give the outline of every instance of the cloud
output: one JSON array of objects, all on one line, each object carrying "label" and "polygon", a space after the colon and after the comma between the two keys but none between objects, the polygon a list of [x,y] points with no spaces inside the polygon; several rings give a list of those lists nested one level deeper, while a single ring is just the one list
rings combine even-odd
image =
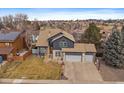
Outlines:
[{"label": "cloud", "polygon": [[13,14],[19,13],[23,13],[28,15],[30,20],[32,20],[36,18],[36,19],[43,20],[70,20],[85,19],[124,19],[124,8],[120,9],[116,8],[78,8],[80,9],[76,8],[37,8],[39,9],[35,8],[31,8],[33,9],[28,8],[27,10],[27,8],[23,8],[22,10],[22,8],[18,9],[19,8],[13,9],[7,8],[9,9],[0,9],[0,14],[1,14],[0,16],[2,16],[10,14],[15,15]]},{"label": "cloud", "polygon": [[83,11],[76,11],[72,12],[74,11],[69,12],[71,11],[67,11],[63,12],[65,11],[52,12],[44,13],[40,13],[39,16],[33,16],[41,20],[70,20],[85,19],[122,19],[124,18],[124,14],[123,12],[112,9],[97,9],[99,10],[95,9],[97,10],[91,10],[85,11],[87,10]]}]

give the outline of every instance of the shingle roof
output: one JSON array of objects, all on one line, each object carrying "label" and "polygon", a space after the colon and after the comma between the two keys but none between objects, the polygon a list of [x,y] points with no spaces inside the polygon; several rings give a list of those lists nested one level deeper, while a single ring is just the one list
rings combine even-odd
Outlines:
[{"label": "shingle roof", "polygon": [[5,55],[11,53],[11,51],[14,49],[11,47],[2,47],[4,48],[0,48],[0,53],[1,55]]},{"label": "shingle roof", "polygon": [[96,52],[96,49],[94,44],[89,44],[79,43],[75,43],[74,46],[74,48],[62,48],[62,51],[65,52]]},{"label": "shingle roof", "polygon": [[11,32],[7,33],[0,33],[0,42],[3,42],[8,41],[12,42],[18,37],[21,32]]},{"label": "shingle roof", "polygon": [[56,35],[57,34],[61,33],[66,37],[73,41],[75,41],[73,36],[70,34],[60,29],[47,29],[45,30],[40,32],[38,40],[36,44],[36,46],[48,46],[48,39]]}]

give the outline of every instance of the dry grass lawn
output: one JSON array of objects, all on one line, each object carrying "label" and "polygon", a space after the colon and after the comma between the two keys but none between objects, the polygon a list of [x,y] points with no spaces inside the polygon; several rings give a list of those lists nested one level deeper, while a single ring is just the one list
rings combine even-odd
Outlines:
[{"label": "dry grass lawn", "polygon": [[50,62],[46,64],[47,63],[43,63],[43,58],[41,58],[34,56],[30,56],[28,59],[23,62],[13,62],[9,64],[7,64],[1,68],[0,73],[0,78],[11,78],[18,79],[22,78],[29,79],[49,79],[56,80],[60,79],[61,70],[61,66],[58,63],[54,62]]}]

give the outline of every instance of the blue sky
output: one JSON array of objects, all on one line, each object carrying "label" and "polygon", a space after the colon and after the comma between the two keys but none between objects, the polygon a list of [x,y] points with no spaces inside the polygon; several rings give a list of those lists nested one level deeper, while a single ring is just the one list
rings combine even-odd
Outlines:
[{"label": "blue sky", "polygon": [[0,8],[0,16],[8,15],[10,14],[14,15],[18,13],[22,13],[27,14],[30,20],[38,19],[39,20],[70,20],[85,19],[124,19],[124,8]]}]

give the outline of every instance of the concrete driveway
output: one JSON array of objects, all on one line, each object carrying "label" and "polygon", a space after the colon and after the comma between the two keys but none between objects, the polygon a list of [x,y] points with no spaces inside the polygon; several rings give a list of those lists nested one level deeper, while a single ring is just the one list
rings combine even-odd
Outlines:
[{"label": "concrete driveway", "polygon": [[66,77],[68,77],[69,80],[73,83],[102,83],[103,81],[103,80],[100,74],[97,69],[93,63],[88,63],[74,62],[66,62],[65,64],[65,68],[64,73]]}]

